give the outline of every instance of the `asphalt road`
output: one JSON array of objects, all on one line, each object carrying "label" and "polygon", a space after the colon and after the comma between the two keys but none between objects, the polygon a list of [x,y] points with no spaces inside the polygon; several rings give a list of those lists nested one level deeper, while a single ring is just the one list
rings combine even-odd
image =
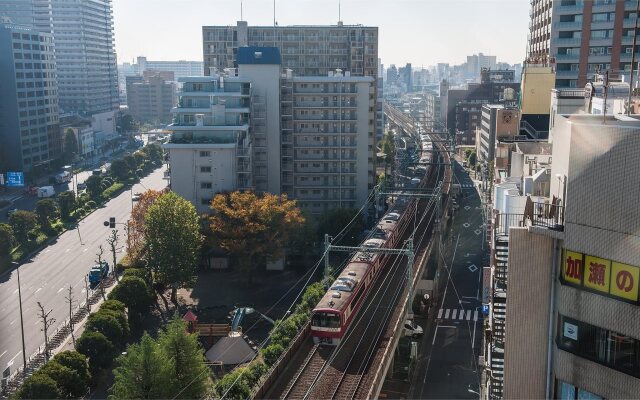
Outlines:
[{"label": "asphalt road", "polygon": [[[76,300],[75,307],[84,302],[85,297],[84,278],[93,264],[100,245],[106,250],[102,258],[112,264],[112,258],[106,240],[111,231],[102,224],[111,217],[115,217],[117,222],[124,223],[129,218],[132,206],[131,192],[142,192],[148,189],[158,190],[166,187],[167,181],[163,179],[164,166],[145,178],[130,191],[124,192],[90,215],[79,224],[78,229],[65,232],[56,241],[20,267],[20,272],[26,351],[27,357],[34,354],[44,343],[41,320],[37,316],[37,302],[40,301],[47,311],[53,310],[49,316],[56,320],[50,329],[51,333],[68,318],[68,304],[65,299],[69,285],[73,286],[73,296]],[[17,275],[16,270],[0,278],[0,370],[10,366],[12,371],[22,364],[22,353]],[[119,225],[120,237],[119,247],[124,247],[126,240],[123,227]],[[123,254],[121,250],[117,255],[118,260]]]},{"label": "asphalt road", "polygon": [[449,241],[443,244],[442,261],[447,267],[442,273],[449,275],[443,296],[429,312],[435,314],[435,322],[423,338],[409,398],[433,399],[450,398],[478,398],[477,391],[480,371],[477,364],[482,340],[483,318],[481,310],[481,280],[482,268],[488,261],[487,250],[482,248],[482,216],[479,197],[470,178],[460,165],[456,163],[455,170],[456,183],[461,184],[464,197],[458,203],[460,208],[455,215]]}]

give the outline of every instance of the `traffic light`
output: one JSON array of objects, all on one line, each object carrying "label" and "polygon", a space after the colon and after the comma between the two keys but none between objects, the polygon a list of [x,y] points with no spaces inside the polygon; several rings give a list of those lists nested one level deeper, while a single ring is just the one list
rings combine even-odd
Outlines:
[{"label": "traffic light", "polygon": [[116,226],[115,217],[110,217],[109,220],[109,228],[114,229],[115,229]]}]

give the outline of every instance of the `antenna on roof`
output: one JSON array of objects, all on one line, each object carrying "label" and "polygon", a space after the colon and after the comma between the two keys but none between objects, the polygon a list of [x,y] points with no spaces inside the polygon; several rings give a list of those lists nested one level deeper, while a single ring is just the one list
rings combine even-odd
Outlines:
[{"label": "antenna on roof", "polygon": [[338,20],[340,23],[341,19],[341,0],[338,0],[338,6],[339,14],[339,18]]},{"label": "antenna on roof", "polygon": [[239,20],[243,21],[243,1],[241,0],[240,3],[241,19]]}]

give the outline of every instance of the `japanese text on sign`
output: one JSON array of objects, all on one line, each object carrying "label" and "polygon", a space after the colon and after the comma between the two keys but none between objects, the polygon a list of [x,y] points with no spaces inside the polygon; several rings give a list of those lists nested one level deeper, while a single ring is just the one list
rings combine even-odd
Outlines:
[{"label": "japanese text on sign", "polygon": [[610,294],[610,295],[632,301],[638,301],[640,278],[640,268],[633,266],[593,256],[571,251],[565,249],[563,253],[562,271],[561,272],[562,278],[565,282],[586,287],[590,289]]}]

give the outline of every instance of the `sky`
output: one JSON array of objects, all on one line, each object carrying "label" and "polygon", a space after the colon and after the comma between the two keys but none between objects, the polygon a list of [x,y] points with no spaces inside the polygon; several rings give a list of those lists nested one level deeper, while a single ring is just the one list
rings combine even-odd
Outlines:
[{"label": "sky", "polygon": [[[410,61],[414,67],[433,65],[439,62],[458,64],[466,62],[466,56],[481,52],[490,55],[496,55],[499,62],[521,63],[525,55],[529,16],[529,0],[341,0],[341,18],[345,24],[360,24],[379,27],[379,55],[386,66],[391,64],[402,65]],[[119,63],[130,62],[137,56],[145,56],[150,60],[202,60],[202,25],[235,25],[240,18],[240,0],[113,0],[116,48]],[[310,24],[327,25],[338,23],[338,0],[276,0],[276,20],[279,25]],[[273,0],[242,0],[243,18],[251,25],[273,25]]]}]

